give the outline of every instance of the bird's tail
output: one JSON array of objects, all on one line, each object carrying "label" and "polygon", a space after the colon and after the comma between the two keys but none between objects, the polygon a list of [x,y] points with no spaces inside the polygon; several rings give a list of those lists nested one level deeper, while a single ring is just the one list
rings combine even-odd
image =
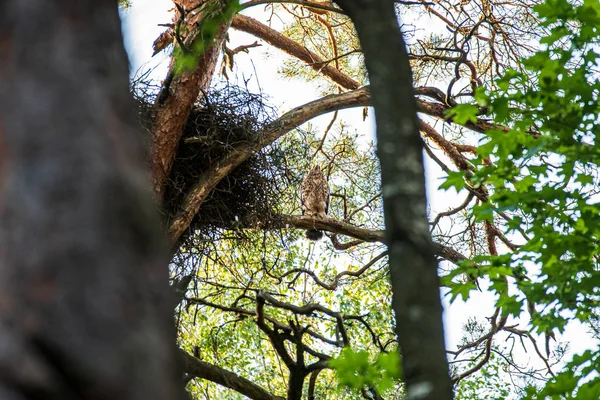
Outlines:
[{"label": "bird's tail", "polygon": [[322,231],[316,230],[317,229],[306,230],[306,237],[307,239],[316,241],[321,239],[323,236],[323,235]]}]

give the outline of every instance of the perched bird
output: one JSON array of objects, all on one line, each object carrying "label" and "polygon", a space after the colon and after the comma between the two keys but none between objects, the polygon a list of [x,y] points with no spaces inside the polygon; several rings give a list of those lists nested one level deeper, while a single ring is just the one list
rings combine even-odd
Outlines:
[{"label": "perched bird", "polygon": [[[301,185],[301,200],[302,214],[315,217],[325,218],[327,214],[329,205],[329,187],[326,179],[319,166],[315,165],[306,176]],[[306,237],[311,240],[318,240],[322,238],[323,234],[320,230],[311,229],[306,231]]]}]

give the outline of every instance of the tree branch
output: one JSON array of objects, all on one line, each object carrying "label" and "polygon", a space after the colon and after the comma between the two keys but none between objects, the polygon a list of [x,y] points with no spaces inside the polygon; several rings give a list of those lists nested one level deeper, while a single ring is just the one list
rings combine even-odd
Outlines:
[{"label": "tree branch", "polygon": [[345,89],[354,90],[361,86],[359,82],[349,77],[334,67],[330,65],[318,55],[291,39],[273,29],[250,17],[239,14],[233,18],[231,26],[233,28],[250,34],[265,41],[266,42],[292,56],[304,62],[316,71],[324,75],[334,83]]},{"label": "tree branch", "polygon": [[370,268],[374,265],[380,260],[387,255],[387,251],[384,251],[372,259],[366,264],[358,270],[356,271],[345,270],[337,274],[330,283],[325,282],[320,279],[315,272],[306,268],[298,268],[289,270],[284,273],[280,278],[284,278],[291,274],[299,273],[303,273],[310,276],[316,284],[328,290],[336,290],[342,278],[346,276],[359,277]]},{"label": "tree branch", "polygon": [[[451,108],[442,103],[428,102],[420,99],[416,99],[417,112],[423,113],[441,120],[448,122],[454,122],[453,118],[446,117],[446,112]],[[508,132],[510,129],[504,126],[492,123],[484,119],[478,118],[476,122],[466,122],[463,126],[467,128],[480,133],[484,133],[490,130],[498,130]]]},{"label": "tree branch", "polygon": [[326,3],[322,3],[317,1],[311,2],[303,0],[253,0],[248,2],[241,4],[241,10],[249,8],[253,6],[265,4],[266,5],[270,4],[283,3],[300,5],[307,8],[311,10],[320,10],[338,13],[341,14],[345,14],[343,10],[332,6]]},{"label": "tree branch", "polygon": [[[366,242],[376,242],[385,243],[384,230],[372,230],[355,226],[351,224],[330,218],[317,218],[299,215],[280,215],[273,216],[273,219],[265,223],[261,228],[272,229],[282,229],[288,227],[302,229],[316,229],[347,236]],[[453,248],[437,242],[433,242],[433,249],[436,256],[451,262],[455,264],[468,258]]]},{"label": "tree branch", "polygon": [[[286,36],[250,17],[238,14],[234,18],[231,25],[232,28],[248,33],[263,40],[282,51],[304,62],[316,71],[322,74],[334,83],[345,89],[352,90],[359,88],[360,83],[332,66],[328,65],[329,60],[323,60],[320,56]],[[452,118],[447,118],[446,113],[449,108],[446,104],[434,102],[428,102],[417,98],[417,111],[448,122],[453,122]],[[483,119],[478,119],[475,123],[467,122],[464,126],[477,132],[483,133],[489,130],[498,130],[509,131],[506,127],[491,123]],[[445,101],[446,95],[438,89],[429,87],[415,88],[415,94],[431,97],[443,102]]]},{"label": "tree branch", "polygon": [[203,361],[195,357],[180,349],[179,351],[182,364],[186,373],[193,377],[208,380],[231,389],[253,400],[285,400],[284,397],[274,395],[268,392],[264,389],[245,378],[223,368]]},{"label": "tree branch", "polygon": [[351,92],[327,96],[320,99],[295,108],[291,110],[275,121],[269,124],[262,129],[256,142],[237,146],[224,158],[213,165],[200,177],[197,184],[192,188],[184,201],[180,211],[174,218],[168,230],[168,236],[172,245],[176,244],[181,234],[185,231],[196,214],[200,209],[202,203],[219,182],[238,166],[261,149],[270,144],[294,128],[315,117],[336,110],[347,108],[367,105],[369,101],[368,88],[364,87]]},{"label": "tree branch", "polygon": [[288,225],[295,228],[304,229],[313,229],[322,230],[334,233],[348,236],[368,242],[384,242],[384,230],[374,230],[358,227],[354,225],[330,218],[316,218],[308,216],[296,215],[277,215],[276,218],[278,226],[284,227]]}]

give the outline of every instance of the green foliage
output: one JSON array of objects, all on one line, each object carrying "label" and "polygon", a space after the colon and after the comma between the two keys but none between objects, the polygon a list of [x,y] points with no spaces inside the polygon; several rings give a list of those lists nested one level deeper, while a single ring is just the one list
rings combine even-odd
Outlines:
[{"label": "green foliage", "polygon": [[479,111],[477,107],[473,105],[469,104],[459,104],[451,109],[450,108],[446,114],[446,117],[450,118],[455,122],[460,125],[464,125],[470,122],[474,123],[477,122],[477,115]]},{"label": "green foliage", "polygon": [[[585,322],[599,305],[600,269],[598,262],[600,231],[600,209],[597,196],[598,188],[597,169],[600,162],[600,152],[597,142],[600,138],[599,103],[600,83],[593,69],[600,58],[597,47],[600,42],[600,3],[596,0],[573,2],[562,0],[549,0],[534,7],[543,25],[550,33],[540,41],[545,47],[524,61],[522,70],[508,69],[497,83],[497,90],[486,93],[479,91],[476,96],[477,102],[489,106],[496,122],[509,127],[509,131],[495,130],[487,132],[485,140],[478,149],[480,159],[473,163],[479,168],[467,179],[471,185],[487,184],[491,201],[472,208],[472,216],[478,221],[490,221],[501,212],[508,212],[513,218],[507,222],[507,230],[522,233],[525,242],[511,253],[477,257],[478,269],[467,263],[447,277],[447,283],[460,272],[489,277],[503,315],[518,316],[527,309],[525,302],[536,304],[536,310],[531,317],[532,329],[536,332],[563,331],[569,320],[577,319]],[[589,351],[576,358],[540,391],[530,387],[525,399],[591,399],[600,397],[600,378],[590,372],[598,370],[598,353]],[[476,115],[473,107],[460,105],[449,114],[458,123],[472,122]],[[467,297],[474,287],[468,283],[454,283],[451,288],[452,297]],[[451,173],[441,188],[462,187],[460,173]],[[512,277],[518,292],[510,291],[506,277]],[[522,271],[540,270],[528,279],[523,278]]]},{"label": "green foliage", "polygon": [[460,171],[449,171],[445,180],[438,188],[447,190],[451,188],[455,188],[458,191],[462,190],[465,186],[465,181],[464,172]]},{"label": "green foliage", "polygon": [[560,374],[550,382],[540,391],[532,387],[528,388],[522,400],[539,400],[588,399],[593,399],[600,398],[600,382],[597,376],[600,366],[600,356],[599,352],[587,351],[582,354],[574,357],[572,361],[567,364],[565,371]]},{"label": "green foliage", "polygon": [[[358,270],[384,249],[381,244],[364,244],[354,247],[351,254],[334,250],[325,240],[314,244],[303,239],[304,232],[296,229],[273,230],[245,229],[240,231],[224,230],[213,240],[202,239],[176,257],[172,270],[174,275],[182,275],[193,269],[195,275],[190,290],[190,298],[178,312],[178,344],[191,354],[194,347],[202,359],[240,375],[278,395],[286,394],[289,375],[268,338],[257,326],[254,318],[256,313],[255,294],[261,288],[286,303],[301,306],[309,303],[318,304],[336,311],[345,316],[360,316],[383,344],[393,340],[390,291],[383,259],[359,277],[345,277],[334,291],[320,286],[308,275],[292,271],[303,266],[328,284],[340,270]],[[355,225],[382,227],[382,220],[378,165],[372,144],[359,143],[357,133],[342,127],[332,128],[322,149],[323,154],[338,154],[338,163],[330,163],[320,152],[316,157],[330,177],[331,192],[342,194],[344,198],[332,197],[329,212],[330,217],[340,220],[348,219]],[[299,214],[298,187],[311,163],[310,156],[320,144],[320,134],[310,125],[307,130],[295,130],[277,142],[279,147],[287,156],[277,161],[285,164],[286,175],[276,177],[283,195],[276,209],[283,214]],[[269,319],[278,321],[283,325],[292,321],[327,338],[336,338],[339,334],[334,321],[319,312],[309,315],[301,315],[267,304],[265,314]],[[315,397],[334,400],[362,398],[360,393],[335,385],[335,371],[327,369],[319,373]],[[347,321],[347,334],[352,348],[375,357],[380,350],[362,323]],[[229,389],[204,381],[194,380],[186,388],[195,398],[242,399]],[[303,344],[333,358],[339,349],[308,334],[304,334]],[[384,365],[387,360],[384,356],[381,361],[387,370],[393,367]],[[390,382],[386,374],[382,388]],[[375,197],[369,207],[360,208]],[[316,360],[307,355],[307,364]]]},{"label": "green foliage", "polygon": [[[176,73],[180,73],[184,71],[189,71],[195,68],[198,62],[198,58],[213,42],[219,29],[223,24],[234,16],[241,8],[238,0],[214,0],[205,2],[198,11],[202,18],[192,30],[191,34],[196,36],[190,46],[176,46],[173,55],[176,61]],[[176,35],[179,35],[180,23],[176,28]]]},{"label": "green foliage", "polygon": [[373,362],[370,359],[369,353],[365,351],[354,351],[349,347],[345,347],[338,358],[330,360],[329,365],[337,371],[337,377],[341,385],[357,390],[359,390],[365,387],[374,387],[381,393],[394,387],[394,381],[401,379],[400,359],[398,352],[394,351],[389,353],[379,353]]}]

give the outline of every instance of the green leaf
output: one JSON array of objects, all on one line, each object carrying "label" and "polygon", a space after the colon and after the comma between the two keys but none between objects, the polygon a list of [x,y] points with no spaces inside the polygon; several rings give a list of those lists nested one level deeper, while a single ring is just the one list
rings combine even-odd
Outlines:
[{"label": "green leaf", "polygon": [[459,104],[450,109],[446,113],[446,117],[452,119],[456,123],[460,125],[464,125],[469,122],[476,123],[477,121],[477,116],[479,111],[477,106],[469,104]]},{"label": "green leaf", "polygon": [[439,189],[450,190],[448,189],[454,188],[458,191],[464,189],[466,184],[463,171],[449,171],[443,183],[439,187]]}]

